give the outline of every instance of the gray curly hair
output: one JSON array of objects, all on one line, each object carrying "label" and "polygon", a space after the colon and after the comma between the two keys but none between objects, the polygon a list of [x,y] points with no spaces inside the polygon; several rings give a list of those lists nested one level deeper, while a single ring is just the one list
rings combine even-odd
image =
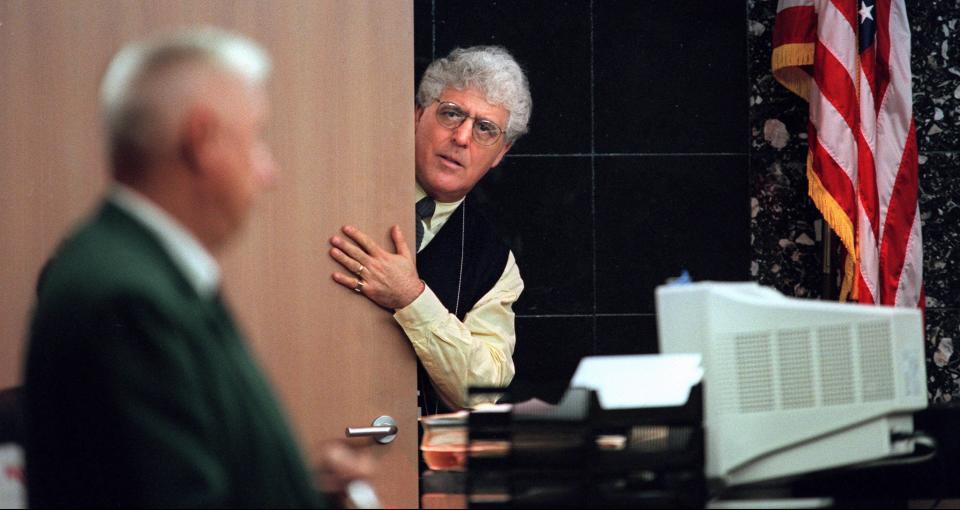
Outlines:
[{"label": "gray curly hair", "polygon": [[528,123],[532,109],[532,100],[527,79],[521,67],[505,48],[498,46],[474,46],[467,48],[456,48],[447,57],[438,59],[431,63],[425,72],[419,86],[416,99],[419,107],[426,108],[439,98],[444,89],[451,87],[458,89],[476,88],[483,92],[489,103],[502,106],[509,112],[508,122],[505,135],[507,143],[511,143],[528,131]]}]

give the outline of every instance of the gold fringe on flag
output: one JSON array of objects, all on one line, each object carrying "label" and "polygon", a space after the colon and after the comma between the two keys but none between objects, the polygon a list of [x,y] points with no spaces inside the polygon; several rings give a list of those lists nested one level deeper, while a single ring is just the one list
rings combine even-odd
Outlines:
[{"label": "gold fringe on flag", "polygon": [[795,43],[782,45],[773,49],[771,60],[774,77],[785,87],[809,102],[809,83],[811,76],[800,66],[812,66],[814,58],[814,43]]},{"label": "gold fringe on flag", "polygon": [[858,259],[855,240],[855,231],[852,221],[830,193],[826,190],[812,166],[813,152],[808,150],[806,171],[808,183],[808,194],[827,223],[840,239],[847,252],[844,268],[844,276],[839,297],[840,301],[845,301],[849,295],[853,300],[858,298],[858,292],[854,280],[857,271]]}]

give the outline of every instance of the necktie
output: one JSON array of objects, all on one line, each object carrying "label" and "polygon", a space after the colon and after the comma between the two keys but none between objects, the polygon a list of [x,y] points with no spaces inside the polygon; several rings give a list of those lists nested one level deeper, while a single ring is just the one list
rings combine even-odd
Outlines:
[{"label": "necktie", "polygon": [[415,209],[416,213],[415,223],[416,227],[416,247],[419,251],[423,237],[424,231],[422,220],[431,218],[435,211],[436,205],[435,201],[429,197],[424,197],[416,203]]}]

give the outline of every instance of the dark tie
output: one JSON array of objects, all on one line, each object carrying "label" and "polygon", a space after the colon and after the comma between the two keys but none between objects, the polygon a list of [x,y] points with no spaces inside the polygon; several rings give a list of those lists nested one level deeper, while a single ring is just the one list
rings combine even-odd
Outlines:
[{"label": "dark tie", "polygon": [[436,204],[434,200],[428,196],[423,198],[417,202],[415,207],[416,213],[415,223],[416,225],[416,244],[417,250],[419,250],[424,234],[424,229],[422,221],[431,218],[435,212]]}]

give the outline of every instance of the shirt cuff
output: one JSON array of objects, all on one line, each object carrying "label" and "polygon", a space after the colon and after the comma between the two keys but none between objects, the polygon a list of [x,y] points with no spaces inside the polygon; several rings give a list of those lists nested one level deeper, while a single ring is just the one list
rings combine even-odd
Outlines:
[{"label": "shirt cuff", "polygon": [[406,329],[421,329],[429,324],[439,322],[445,318],[449,312],[432,290],[425,285],[424,290],[415,300],[405,307],[397,310],[393,316],[401,326]]}]

